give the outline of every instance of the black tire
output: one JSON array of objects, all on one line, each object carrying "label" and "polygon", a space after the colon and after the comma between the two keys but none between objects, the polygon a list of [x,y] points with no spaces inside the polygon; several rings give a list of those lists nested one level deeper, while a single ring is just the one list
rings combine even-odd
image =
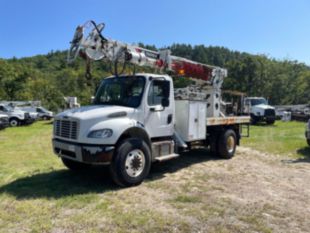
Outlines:
[{"label": "black tire", "polygon": [[14,117],[15,118],[11,118],[9,121],[9,125],[12,127],[15,127],[20,125],[20,120],[19,119]]},{"label": "black tire", "polygon": [[307,139],[307,142],[310,147],[310,139]]},{"label": "black tire", "polygon": [[275,119],[267,119],[266,122],[268,125],[274,124],[275,123]]},{"label": "black tire", "polygon": [[225,159],[229,159],[233,157],[235,153],[237,143],[237,139],[236,134],[233,129],[228,129],[224,131],[223,131],[220,136],[219,138],[218,147],[218,155],[223,158]]},{"label": "black tire", "polygon": [[143,181],[149,173],[151,165],[151,153],[148,145],[142,140],[138,138],[131,138],[123,141],[119,144],[114,154],[114,156],[110,166],[110,173],[112,178],[115,183],[121,186],[126,187],[137,185],[143,182]]},{"label": "black tire", "polygon": [[210,151],[212,155],[217,156],[218,156],[219,151],[218,150],[218,143],[219,145],[218,139],[218,137],[219,139],[218,134],[213,134],[212,136],[211,134],[210,147]]},{"label": "black tire", "polygon": [[75,171],[79,171],[84,170],[90,167],[90,165],[68,159],[64,158],[61,158],[64,165],[69,169]]}]

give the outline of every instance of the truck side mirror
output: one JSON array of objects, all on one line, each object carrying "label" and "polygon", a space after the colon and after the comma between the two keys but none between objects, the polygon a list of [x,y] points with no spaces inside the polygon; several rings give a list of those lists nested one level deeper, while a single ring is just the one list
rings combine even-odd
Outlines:
[{"label": "truck side mirror", "polygon": [[169,99],[167,98],[162,98],[161,105],[164,107],[168,107],[169,105]]}]

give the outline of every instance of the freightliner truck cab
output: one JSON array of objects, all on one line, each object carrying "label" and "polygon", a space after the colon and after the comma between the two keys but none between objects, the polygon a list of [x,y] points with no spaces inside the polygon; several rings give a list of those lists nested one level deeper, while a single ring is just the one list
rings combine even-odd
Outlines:
[{"label": "freightliner truck cab", "polygon": [[155,153],[151,153],[152,147],[152,141],[161,141],[166,145],[164,149],[170,148],[165,154],[174,157],[174,143],[172,139],[174,134],[175,108],[173,93],[173,84],[172,79],[169,75],[137,74],[134,76],[128,76],[110,77],[103,80],[98,90],[92,105],[66,111],[55,116],[53,145],[55,153],[60,155],[65,165],[73,169],[83,167],[87,164],[110,164],[116,149],[121,155],[120,161],[128,152],[133,154],[126,159],[126,164],[125,169],[128,173],[129,177],[136,178],[139,173],[143,172],[143,177],[148,173],[151,161],[156,161]]}]

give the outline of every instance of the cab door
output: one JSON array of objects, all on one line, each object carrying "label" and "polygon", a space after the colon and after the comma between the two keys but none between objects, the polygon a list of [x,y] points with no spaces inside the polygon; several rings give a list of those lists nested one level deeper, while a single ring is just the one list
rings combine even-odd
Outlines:
[{"label": "cab door", "polygon": [[172,136],[174,131],[174,101],[172,92],[173,88],[171,82],[171,81],[163,79],[157,78],[150,81],[147,92],[147,95],[145,107],[145,115],[144,124],[151,138],[156,138],[163,137]]}]

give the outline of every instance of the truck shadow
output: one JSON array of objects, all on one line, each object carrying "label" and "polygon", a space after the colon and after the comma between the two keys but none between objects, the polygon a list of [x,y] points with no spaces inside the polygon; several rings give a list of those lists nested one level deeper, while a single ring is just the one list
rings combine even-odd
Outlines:
[{"label": "truck shadow", "polygon": [[[116,191],[121,189],[112,182],[108,171],[108,167],[94,167],[94,168],[81,172],[75,172],[65,169],[36,174],[18,179],[0,187],[0,194],[6,193],[14,196],[18,199],[54,198],[57,199],[67,196],[94,193],[102,193],[110,191]],[[213,156],[208,150],[200,151],[193,151],[190,153],[185,153],[176,159],[160,163],[153,164],[151,171],[145,182],[151,182],[154,180],[160,179],[168,173],[172,173],[196,163],[219,159]]]},{"label": "truck shadow", "polygon": [[287,160],[282,160],[282,162],[289,163],[306,163],[306,162],[310,163],[310,147],[308,146],[306,146],[306,147],[298,149],[297,152],[297,154],[301,156],[300,158]]},{"label": "truck shadow", "polygon": [[175,159],[163,162],[154,163],[151,170],[150,174],[148,178],[148,181],[150,181],[163,178],[167,174],[176,172],[181,169],[191,166],[193,164],[204,162],[212,160],[220,160],[220,158],[216,156],[212,155],[211,151],[200,149],[198,150],[193,150],[189,152],[182,153],[181,156]]},{"label": "truck shadow", "polygon": [[268,124],[264,122],[258,122],[254,124],[251,124],[251,126],[253,126],[266,127],[271,128],[275,128],[278,126],[275,124]]}]

